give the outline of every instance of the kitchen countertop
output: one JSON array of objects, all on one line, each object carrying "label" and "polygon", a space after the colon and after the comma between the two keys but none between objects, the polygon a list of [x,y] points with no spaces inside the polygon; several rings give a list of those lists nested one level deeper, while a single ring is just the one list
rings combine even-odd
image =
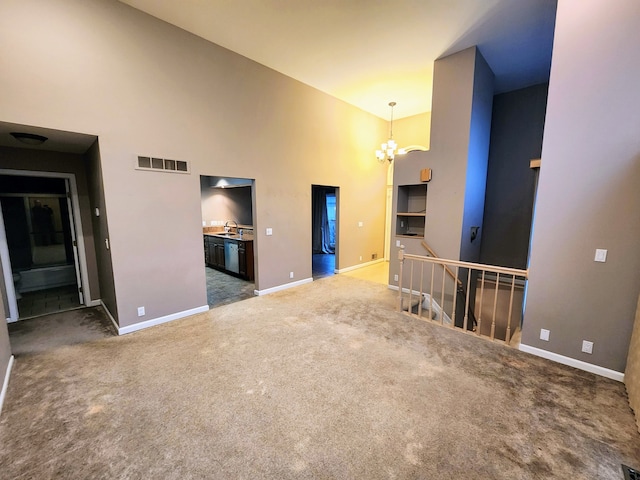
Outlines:
[{"label": "kitchen countertop", "polygon": [[207,236],[220,238],[225,239],[238,240],[236,241],[248,242],[253,241],[253,236],[245,234],[241,237],[238,233],[233,233],[229,234],[220,232],[221,233],[204,233],[203,235]]}]

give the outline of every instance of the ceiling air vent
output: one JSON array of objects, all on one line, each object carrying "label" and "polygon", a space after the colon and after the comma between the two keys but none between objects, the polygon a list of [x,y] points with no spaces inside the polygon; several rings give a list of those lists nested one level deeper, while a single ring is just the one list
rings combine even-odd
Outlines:
[{"label": "ceiling air vent", "polygon": [[161,171],[175,173],[190,173],[189,163],[185,161],[167,159],[152,157],[138,156],[137,160],[136,169],[154,171]]}]

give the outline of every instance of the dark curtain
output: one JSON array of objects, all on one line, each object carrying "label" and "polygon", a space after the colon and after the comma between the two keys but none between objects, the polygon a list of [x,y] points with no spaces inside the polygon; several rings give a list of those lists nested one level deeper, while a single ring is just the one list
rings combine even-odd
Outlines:
[{"label": "dark curtain", "polygon": [[13,272],[31,268],[32,264],[32,259],[31,242],[27,217],[27,211],[25,210],[24,197],[2,197],[2,213],[4,218],[5,228],[11,265]]},{"label": "dark curtain", "polygon": [[324,253],[329,254],[335,253],[335,249],[330,244],[330,234],[328,217],[327,212],[327,203],[326,198],[328,193],[334,194],[335,189],[327,187],[313,186],[312,189],[312,249],[314,254]]}]

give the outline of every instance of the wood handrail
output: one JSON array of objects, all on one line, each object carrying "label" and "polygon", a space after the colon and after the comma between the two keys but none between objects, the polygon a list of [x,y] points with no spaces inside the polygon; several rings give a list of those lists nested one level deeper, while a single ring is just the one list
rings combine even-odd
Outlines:
[{"label": "wood handrail", "polygon": [[[402,284],[405,262],[409,261],[410,265],[409,286],[408,290],[410,298],[413,293],[423,297],[429,301],[429,318],[432,314],[432,302],[440,308],[440,325],[446,315],[444,308],[446,303],[451,312],[449,323],[451,327],[466,330],[473,330],[478,335],[487,336],[486,332],[482,334],[482,309],[484,300],[485,284],[485,273],[494,273],[498,274],[496,281],[502,281],[501,274],[510,276],[510,293],[504,342],[510,344],[513,312],[518,311],[518,307],[514,303],[514,294],[517,277],[528,278],[528,270],[524,270],[448,259],[438,257],[425,240],[420,243],[430,255],[417,255],[405,253],[403,245],[398,252],[398,257],[400,265],[398,304],[398,310],[402,311],[402,293],[405,289]],[[455,282],[451,285],[453,292],[445,302],[445,292],[450,287],[445,286],[446,274],[441,275],[441,287],[439,304],[433,299],[434,293],[434,268],[436,264],[440,265]],[[496,324],[500,327],[503,316],[497,309],[500,288],[497,282],[493,292],[493,311],[489,314],[490,328],[490,340],[496,340]],[[423,285],[424,263],[432,263],[431,280],[428,287],[428,294],[424,292]],[[420,262],[417,271],[419,276],[420,288],[419,292],[413,289],[414,281],[414,262]],[[418,303],[417,315],[422,317],[422,303]],[[463,269],[462,281],[458,276],[460,267]],[[476,302],[479,302],[479,313],[476,319]],[[481,278],[476,277],[478,272],[482,272]],[[408,314],[413,315],[409,309]]]},{"label": "wood handrail", "polygon": [[[452,279],[456,280],[459,286],[463,286],[462,282],[447,265],[443,264],[443,266],[446,272],[450,275]],[[427,241],[421,240],[421,244],[428,252],[432,257],[436,258],[440,258],[426,242]]]},{"label": "wood handrail", "polygon": [[[451,265],[478,270],[483,270],[489,272],[520,276],[528,278],[528,270],[524,270],[520,269],[490,265],[461,261],[445,259],[432,255],[432,256],[436,261],[444,266],[452,277],[455,278],[455,276],[445,263],[445,262]],[[426,257],[420,257],[419,255],[405,254],[405,257],[419,260]],[[425,248],[429,248],[425,241],[421,242]]]}]

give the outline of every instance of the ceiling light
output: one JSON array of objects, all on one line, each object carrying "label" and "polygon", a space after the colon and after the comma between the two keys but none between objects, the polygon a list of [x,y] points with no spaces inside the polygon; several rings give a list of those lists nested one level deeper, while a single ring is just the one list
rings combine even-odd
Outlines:
[{"label": "ceiling light", "polygon": [[[397,102],[391,102],[388,104],[391,108],[390,131],[389,140],[385,143],[380,144],[382,149],[376,150],[376,157],[382,164],[386,159],[390,163],[394,160],[397,148],[397,144],[393,139],[393,109]],[[398,153],[404,153],[403,151]]]},{"label": "ceiling light", "polygon": [[35,146],[43,144],[48,138],[40,135],[21,132],[11,132],[10,134],[17,140],[22,143],[28,145]]}]

